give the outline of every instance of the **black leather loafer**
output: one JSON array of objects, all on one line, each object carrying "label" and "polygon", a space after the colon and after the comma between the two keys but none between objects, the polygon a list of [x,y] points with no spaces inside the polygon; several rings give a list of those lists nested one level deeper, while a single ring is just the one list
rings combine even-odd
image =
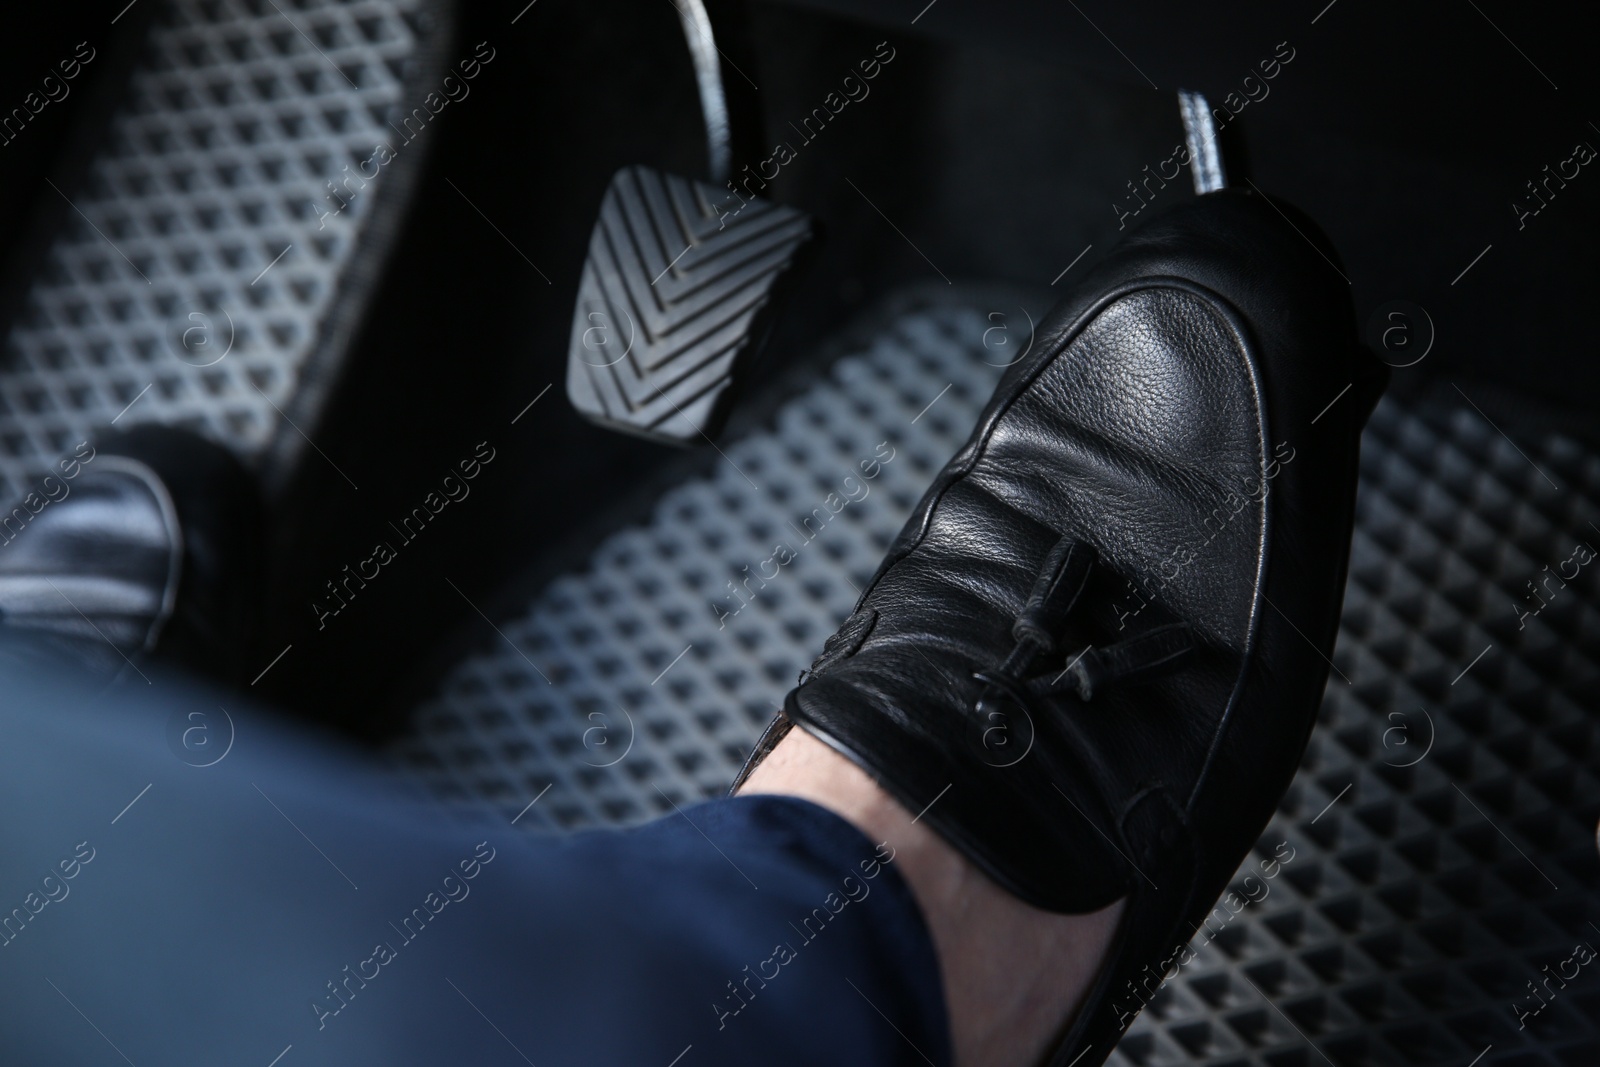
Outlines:
[{"label": "black leather loafer", "polygon": [[1127,898],[1121,931],[1052,1063],[1099,1064],[1134,1014],[1125,986],[1148,964],[1160,969],[1189,938],[1251,849],[1292,777],[1316,716],[1338,622],[1351,529],[1359,434],[1387,372],[1358,346],[1348,292],[1315,225],[1248,192],[1208,194],[1137,231],[1040,325],[1033,353],[1008,370],[969,441],[933,482],[860,599],[759,744],[745,773],[796,723],[851,759],[1008,891],[1041,909],[1082,914]]},{"label": "black leather loafer", "polygon": [[148,681],[140,667],[160,646],[160,658],[220,677],[233,676],[255,614],[261,523],[260,503],[254,480],[227,450],[190,432],[148,424],[81,445],[0,516],[0,660],[25,669],[48,663],[92,686]]}]

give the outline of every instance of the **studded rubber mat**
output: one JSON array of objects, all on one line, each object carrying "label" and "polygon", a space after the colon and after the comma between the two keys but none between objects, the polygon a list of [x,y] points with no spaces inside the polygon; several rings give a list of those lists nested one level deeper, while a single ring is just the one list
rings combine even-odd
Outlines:
[{"label": "studded rubber mat", "polygon": [[[1513,442],[1467,404],[1384,400],[1365,434],[1357,524],[1343,622],[1320,718],[1300,773],[1234,887],[1168,971],[1121,998],[1127,1008],[1147,1004],[1108,1062],[1118,1065],[1569,1067],[1600,1064],[1600,968],[1582,957],[1600,946],[1600,725],[1600,622],[1587,546],[1599,545],[1600,456],[1561,435]],[[1015,332],[1016,300],[914,302],[779,409],[766,427],[725,446],[714,468],[659,495],[648,520],[605,536],[583,570],[553,579],[522,613],[484,626],[481,650],[453,667],[394,755],[445,797],[491,801],[532,832],[637,822],[723,791],[779,700],[842,618],[928,481],[966,436],[1003,365],[1027,340]]]},{"label": "studded rubber mat", "polygon": [[[85,174],[44,192],[63,219],[0,352],[0,498],[12,498],[43,467],[108,423],[163,422],[201,430],[262,465],[270,483],[276,466],[301,451],[360,303],[370,265],[378,262],[422,148],[414,142],[433,118],[430,108],[413,117],[438,78],[440,20],[425,0],[169,0],[149,20],[139,57]],[[391,146],[391,159],[375,155],[378,144]]]}]

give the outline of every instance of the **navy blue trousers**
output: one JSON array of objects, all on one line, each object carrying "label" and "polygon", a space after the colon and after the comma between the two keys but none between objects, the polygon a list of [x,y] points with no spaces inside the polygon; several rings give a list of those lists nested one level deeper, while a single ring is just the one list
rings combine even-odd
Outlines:
[{"label": "navy blue trousers", "polygon": [[8,679],[0,717],[0,1063],[179,1065],[516,1065],[947,1064],[951,1055],[936,957],[922,916],[889,850],[825,809],[797,799],[753,796],[698,804],[637,829],[545,838],[527,833],[502,813],[448,810],[337,743],[165,678],[94,698]]}]

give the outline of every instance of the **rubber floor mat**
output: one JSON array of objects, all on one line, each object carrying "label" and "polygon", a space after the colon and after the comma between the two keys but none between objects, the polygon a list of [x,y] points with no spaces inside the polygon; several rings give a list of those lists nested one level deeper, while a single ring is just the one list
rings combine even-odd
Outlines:
[{"label": "rubber floor mat", "polygon": [[0,359],[0,498],[10,498],[56,457],[109,423],[163,422],[198,429],[258,463],[271,487],[306,440],[395,225],[423,147],[414,144],[433,114],[413,112],[440,76],[445,20],[427,0],[308,0],[290,5],[233,0],[169,0],[151,19],[139,58],[82,181],[54,187],[64,224],[36,272]]},{"label": "rubber floor mat", "polygon": [[[1600,541],[1600,455],[1559,434],[1514,443],[1468,405],[1383,400],[1364,437],[1357,526],[1340,635],[1320,718],[1301,770],[1235,885],[1167,971],[1120,998],[1128,1010],[1147,1004],[1109,1060],[1116,1065],[1571,1067],[1600,1064],[1600,966],[1585,967],[1583,944],[1600,948],[1600,727],[1600,619],[1584,549]],[[1027,339],[1008,335],[1017,300],[918,299],[757,430],[729,445],[713,470],[662,493],[646,522],[610,534],[582,570],[559,577],[446,676],[393,755],[447,798],[494,802],[522,827],[538,832],[638,822],[725,790],[762,725],[841,619],[932,476],[966,437],[1005,362]]]}]

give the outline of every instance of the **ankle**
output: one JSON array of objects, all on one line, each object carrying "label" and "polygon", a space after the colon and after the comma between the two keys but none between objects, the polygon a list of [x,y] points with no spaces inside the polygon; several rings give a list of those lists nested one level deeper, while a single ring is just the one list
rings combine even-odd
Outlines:
[{"label": "ankle", "polygon": [[1070,1019],[1097,972],[1121,917],[1122,901],[1088,915],[1062,915],[1035,909],[1007,893],[899,803],[850,760],[798,728],[775,747],[740,788],[740,794],[782,794],[810,800],[847,819],[874,842],[886,842],[920,906],[938,954],[957,1067],[1027,1064],[1040,1061]]}]

